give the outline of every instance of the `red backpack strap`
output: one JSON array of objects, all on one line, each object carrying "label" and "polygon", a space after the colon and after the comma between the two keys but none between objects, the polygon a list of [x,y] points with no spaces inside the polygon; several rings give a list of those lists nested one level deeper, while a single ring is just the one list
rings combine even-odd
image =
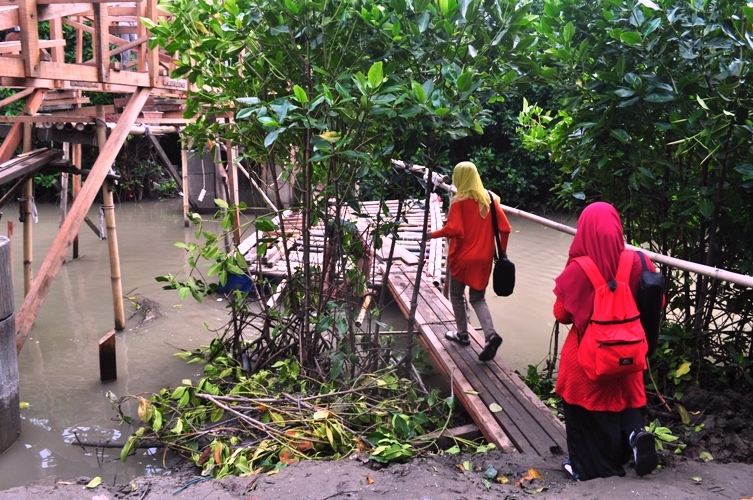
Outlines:
[{"label": "red backpack strap", "polygon": [[621,254],[616,277],[616,281],[625,283],[629,284],[634,258],[635,252],[630,250],[624,249]]},{"label": "red backpack strap", "polygon": [[591,282],[595,290],[606,284],[606,282],[592,259],[588,256],[581,256],[573,259],[582,269]]}]

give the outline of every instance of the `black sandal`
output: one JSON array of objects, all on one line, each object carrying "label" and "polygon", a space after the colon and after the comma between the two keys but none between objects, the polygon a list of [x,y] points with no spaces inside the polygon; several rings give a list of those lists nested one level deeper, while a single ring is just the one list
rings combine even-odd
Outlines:
[{"label": "black sandal", "polygon": [[502,343],[502,339],[499,335],[495,334],[489,339],[488,339],[484,348],[477,358],[481,361],[486,362],[491,360],[494,358],[499,347]]},{"label": "black sandal", "polygon": [[449,331],[445,333],[445,338],[451,341],[459,344],[462,346],[466,346],[470,345],[470,340],[468,334],[463,335],[459,335],[457,331]]}]

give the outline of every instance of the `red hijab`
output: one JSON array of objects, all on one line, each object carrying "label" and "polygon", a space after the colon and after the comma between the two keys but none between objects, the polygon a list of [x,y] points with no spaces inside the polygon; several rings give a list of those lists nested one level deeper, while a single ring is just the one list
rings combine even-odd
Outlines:
[{"label": "red hijab", "polygon": [[575,326],[579,332],[583,332],[592,313],[594,289],[589,280],[578,264],[573,262],[574,258],[587,255],[593,260],[607,282],[615,278],[619,261],[620,255],[625,246],[622,226],[619,213],[612,205],[604,202],[595,202],[584,209],[577,222],[577,232],[570,247],[567,264],[564,270],[555,280],[554,293],[571,315]]}]

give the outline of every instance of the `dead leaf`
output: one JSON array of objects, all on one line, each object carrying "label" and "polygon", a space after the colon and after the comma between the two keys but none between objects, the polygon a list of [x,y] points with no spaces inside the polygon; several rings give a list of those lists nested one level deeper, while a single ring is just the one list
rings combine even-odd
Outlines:
[{"label": "dead leaf", "polygon": [[223,446],[219,445],[215,448],[214,453],[214,458],[215,464],[217,464],[218,465],[222,463],[222,447]]},{"label": "dead leaf", "polygon": [[102,482],[102,478],[98,476],[94,478],[86,485],[86,488],[93,489],[100,485]]},{"label": "dead leaf", "polygon": [[198,465],[203,465],[208,459],[211,453],[211,449],[208,445],[202,452],[197,462]]},{"label": "dead leaf", "polygon": [[505,484],[509,484],[510,482],[509,477],[508,479],[505,475],[499,474],[495,479],[498,483]]},{"label": "dead leaf", "polygon": [[267,473],[268,476],[274,475],[278,474],[280,469],[275,469],[268,472]]},{"label": "dead leaf", "polygon": [[284,449],[279,453],[279,458],[280,462],[285,463],[289,465],[293,464],[297,462],[297,460],[291,457],[291,453],[288,449]]},{"label": "dead leaf", "polygon": [[367,476],[367,484],[370,485],[374,484],[375,480],[369,476]]},{"label": "dead leaf", "polygon": [[460,469],[463,472],[465,472],[465,468],[464,468],[463,464],[456,464],[456,467]]},{"label": "dead leaf", "polygon": [[683,406],[683,405],[677,404],[675,406],[680,416],[683,423],[683,424],[688,425],[690,424],[691,419],[687,409]]},{"label": "dead leaf", "polygon": [[464,390],[464,393],[472,395],[477,395],[481,394],[477,391],[469,389],[465,389],[467,390]]},{"label": "dead leaf", "polygon": [[535,469],[532,468],[528,470],[527,475],[515,483],[515,486],[520,488],[520,487],[524,486],[526,482],[531,482],[535,480],[535,479],[539,479],[544,480],[543,476]]}]

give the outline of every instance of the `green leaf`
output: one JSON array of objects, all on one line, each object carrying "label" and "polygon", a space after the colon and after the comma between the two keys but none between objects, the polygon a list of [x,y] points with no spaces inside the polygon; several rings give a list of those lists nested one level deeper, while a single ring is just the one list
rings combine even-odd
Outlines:
[{"label": "green leaf", "polygon": [[467,92],[470,88],[473,82],[473,73],[469,71],[465,71],[467,72],[463,72],[457,80],[458,90],[459,93]]},{"label": "green leaf", "polygon": [[610,131],[610,135],[615,138],[617,139],[624,144],[625,144],[629,143],[631,139],[628,133],[623,129],[613,129],[611,130]]},{"label": "green leaf", "polygon": [[276,140],[279,135],[284,129],[280,128],[275,130],[271,132],[265,137],[264,142],[264,147],[268,147],[272,145]]},{"label": "green leaf", "polygon": [[634,32],[623,32],[620,36],[620,40],[626,43],[631,44],[640,44],[642,40],[640,33]]},{"label": "green leaf", "polygon": [[383,65],[382,60],[373,64],[369,70],[368,75],[368,80],[370,87],[374,89],[378,88],[382,84],[383,80]]},{"label": "green leaf", "polygon": [[294,85],[294,88],[293,88],[296,99],[299,103],[304,104],[308,102],[308,97],[306,92],[303,88],[298,85]]},{"label": "green leaf", "polygon": [[418,102],[424,104],[426,103],[426,94],[422,86],[416,81],[411,82],[411,87],[415,97]]},{"label": "green leaf", "polygon": [[700,96],[696,95],[696,99],[700,106],[705,110],[709,111],[709,107],[707,106],[705,102]]},{"label": "green leaf", "polygon": [[489,406],[489,410],[494,413],[496,413],[502,411],[502,407],[498,404],[495,402],[496,403],[491,403]]},{"label": "green leaf", "polygon": [[223,209],[228,209],[229,207],[228,203],[225,201],[219,198],[215,198],[214,201],[215,204],[219,207]]},{"label": "green leaf", "polygon": [[254,224],[257,230],[264,232],[271,232],[277,229],[277,225],[270,219],[265,217],[260,217],[254,220]]},{"label": "green leaf", "polygon": [[562,38],[563,36],[563,41],[568,45],[573,38],[575,33],[575,28],[572,22],[568,22],[568,23],[563,29]]},{"label": "green leaf", "polygon": [[743,12],[748,22],[749,23],[753,24],[753,7],[747,5],[742,7]]}]

